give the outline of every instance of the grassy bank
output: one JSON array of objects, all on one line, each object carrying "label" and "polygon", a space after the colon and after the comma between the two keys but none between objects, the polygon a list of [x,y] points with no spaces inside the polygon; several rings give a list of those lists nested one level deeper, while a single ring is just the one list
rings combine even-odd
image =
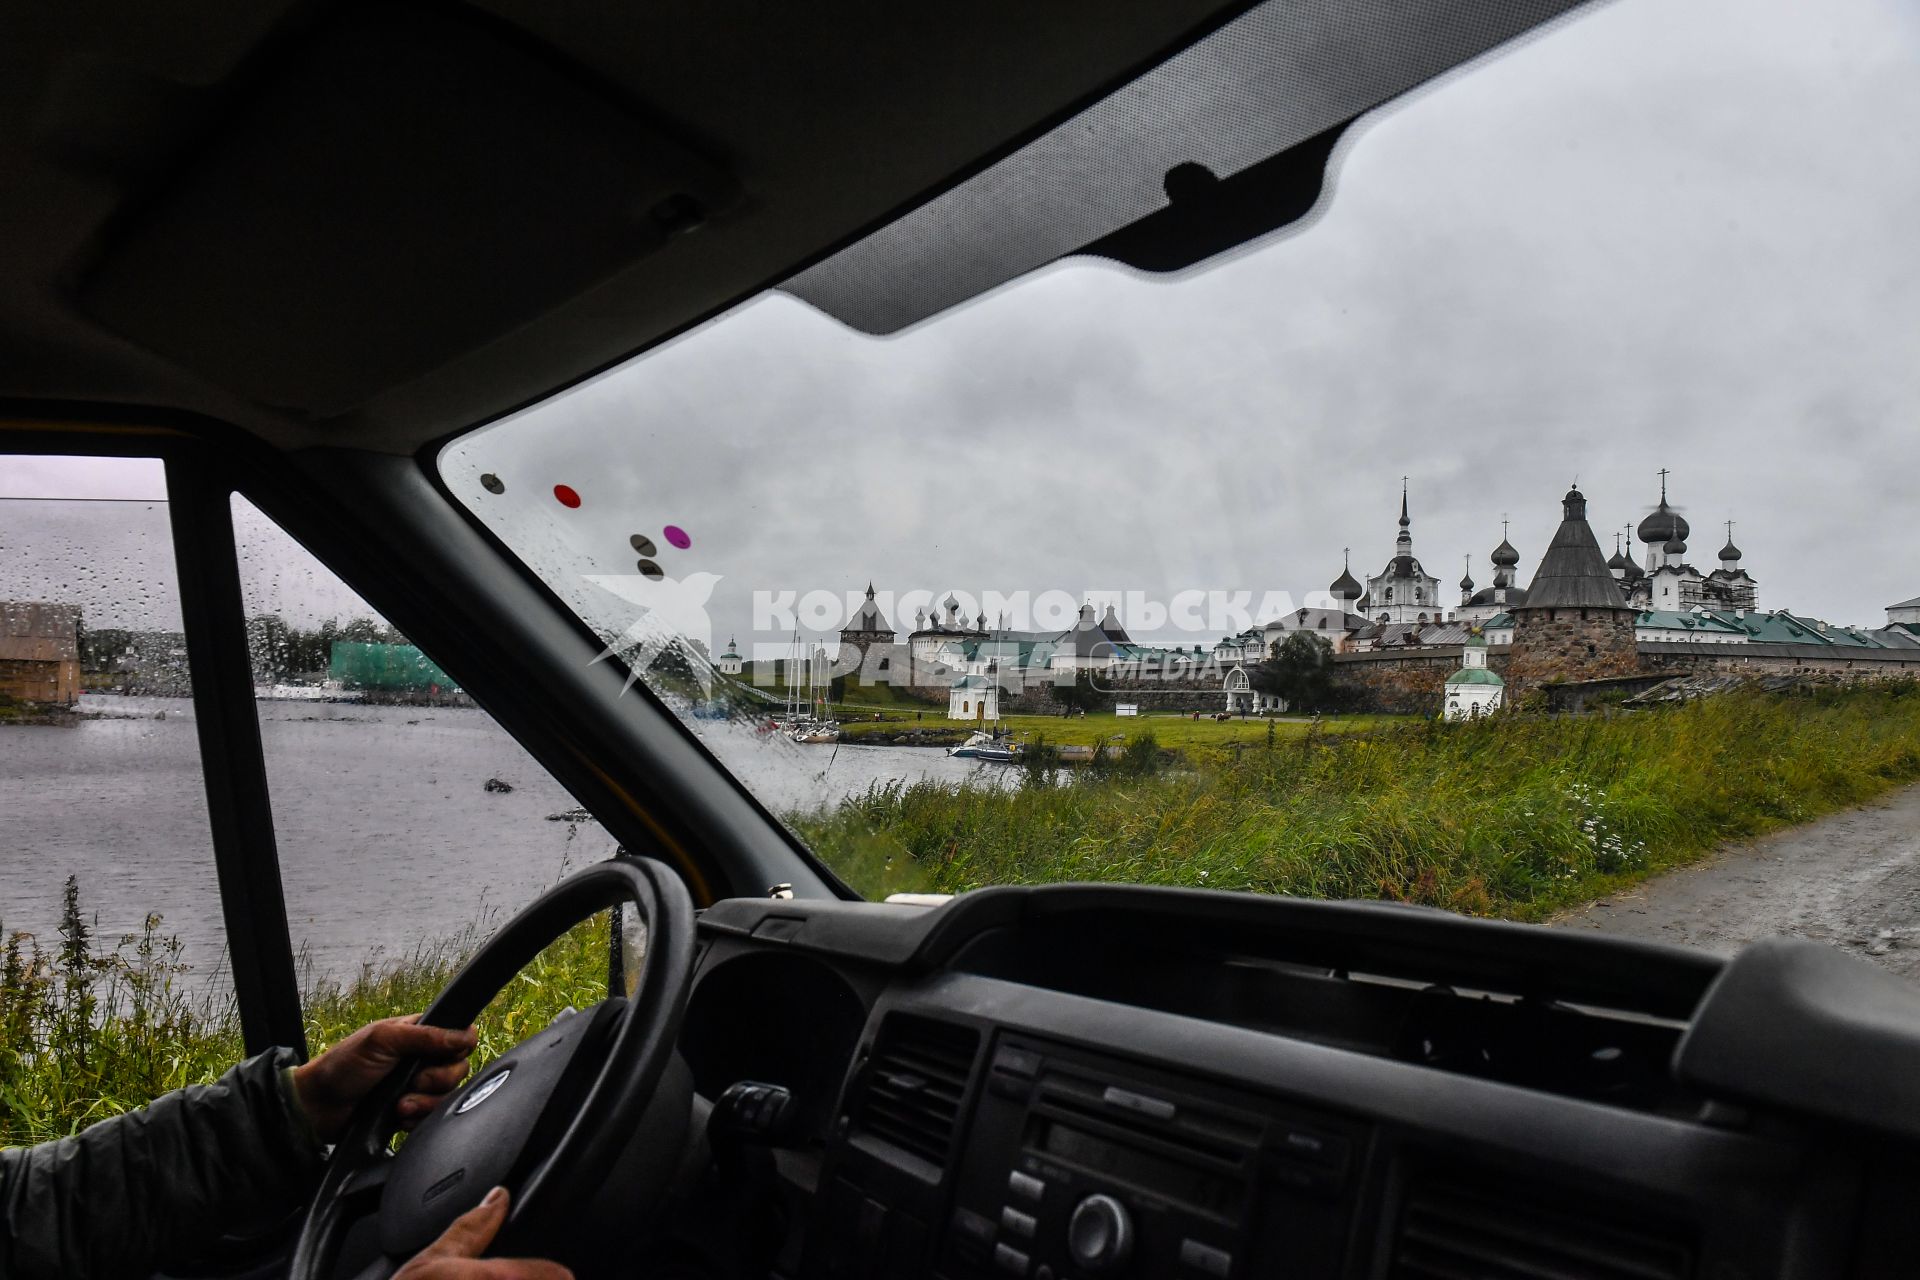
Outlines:
[{"label": "grassy bank", "polygon": [[1800,695],[1733,694],[1663,710],[1605,717],[1505,719],[1469,724],[1405,724],[1349,734],[1311,733],[1152,772],[997,789],[933,783],[877,786],[838,809],[822,808],[793,820],[808,840],[864,891],[956,891],[994,883],[1109,880],[1334,897],[1385,898],[1529,920],[1698,856],[1711,847],[1860,802],[1896,783],[1920,778],[1920,687],[1905,686]]},{"label": "grassy bank", "polygon": [[[1014,734],[1042,738],[1055,745],[1097,746],[1151,735],[1162,749],[1189,751],[1264,745],[1271,725],[1275,736],[1290,739],[1312,732],[1331,733],[1378,728],[1394,722],[1394,716],[1329,716],[1316,723],[1307,718],[1255,718],[1218,721],[1175,715],[1124,717],[1104,713],[1072,718],[1035,715],[1007,716],[1000,724]],[[858,744],[865,737],[885,737],[904,728],[946,732],[955,743],[964,740],[976,727],[929,713],[923,722],[857,721],[842,723],[842,741]]]},{"label": "grassy bank", "polygon": [[[8,935],[0,959],[0,1148],[60,1137],[181,1086],[211,1081],[243,1056],[238,1019],[224,975],[191,982],[178,941],[163,934],[161,918],[150,916],[142,933],[107,941],[96,937],[74,881],[70,879],[59,937],[46,947],[23,934]],[[481,1015],[479,1061],[489,1060],[570,1005],[585,1008],[606,994],[608,928],[603,915],[581,925],[544,951]],[[424,947],[398,963],[365,970],[350,981],[310,982],[304,1007],[308,1045],[317,1052],[370,1020],[422,1010],[478,942],[477,929]]]}]

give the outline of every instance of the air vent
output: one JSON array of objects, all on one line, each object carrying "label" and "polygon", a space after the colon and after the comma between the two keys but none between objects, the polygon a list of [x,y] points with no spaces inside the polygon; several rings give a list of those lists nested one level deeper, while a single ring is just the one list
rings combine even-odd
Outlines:
[{"label": "air vent", "polygon": [[1390,1280],[1680,1280],[1692,1274],[1691,1250],[1672,1234],[1622,1225],[1622,1214],[1590,1214],[1572,1209],[1574,1192],[1550,1207],[1542,1207],[1537,1191],[1505,1191],[1484,1183],[1463,1182],[1452,1176],[1424,1178],[1410,1189],[1395,1246]]},{"label": "air vent", "polygon": [[979,1040],[978,1033],[959,1025],[894,1013],[884,1022],[865,1076],[865,1090],[857,1117],[859,1128],[944,1168],[948,1159]]}]

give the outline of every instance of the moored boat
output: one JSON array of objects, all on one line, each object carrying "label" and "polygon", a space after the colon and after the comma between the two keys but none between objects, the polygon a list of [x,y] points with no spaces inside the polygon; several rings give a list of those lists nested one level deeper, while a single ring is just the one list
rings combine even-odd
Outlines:
[{"label": "moored boat", "polygon": [[986,731],[976,731],[960,745],[950,748],[948,754],[954,758],[977,759],[985,762],[1010,763],[1017,761],[1020,750],[1019,745],[1008,740],[1004,736]]},{"label": "moored boat", "polygon": [[789,735],[795,743],[807,744],[828,743],[837,742],[841,732],[839,724],[831,720],[809,720],[794,724],[789,731]]}]

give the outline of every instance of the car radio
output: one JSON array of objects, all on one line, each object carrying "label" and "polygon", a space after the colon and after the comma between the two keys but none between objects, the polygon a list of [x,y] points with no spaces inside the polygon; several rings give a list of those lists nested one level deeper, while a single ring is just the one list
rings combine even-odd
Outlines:
[{"label": "car radio", "polygon": [[[1344,1244],[1359,1137],[1350,1121],[1290,1111],[1282,1104],[1023,1038],[1004,1037],[996,1044],[956,1181],[954,1207],[942,1244],[946,1271],[954,1275],[1030,1277],[1034,1280],[1126,1275],[1226,1280],[1249,1273],[1250,1259],[1283,1247],[1289,1274],[1336,1267]],[[1276,1241],[1265,1238],[1281,1219],[1286,1226]]]}]

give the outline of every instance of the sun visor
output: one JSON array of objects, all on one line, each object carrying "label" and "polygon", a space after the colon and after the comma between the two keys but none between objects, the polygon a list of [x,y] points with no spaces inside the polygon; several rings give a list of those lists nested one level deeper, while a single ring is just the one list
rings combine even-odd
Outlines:
[{"label": "sun visor", "polygon": [[1342,129],[1358,115],[1581,4],[1586,0],[1268,0],[1004,159],[787,281],[781,288],[860,331],[891,334],[1064,256],[1093,252],[1152,272],[1182,269],[1297,219],[1316,203],[1326,161]]},{"label": "sun visor", "polygon": [[118,334],[249,400],[313,417],[333,416],[515,328],[647,255],[670,251],[673,236],[724,214],[739,193],[725,170],[638,106],[503,26],[457,7],[384,3],[346,9],[285,43],[197,154],[112,228],[79,294],[83,311]]}]

